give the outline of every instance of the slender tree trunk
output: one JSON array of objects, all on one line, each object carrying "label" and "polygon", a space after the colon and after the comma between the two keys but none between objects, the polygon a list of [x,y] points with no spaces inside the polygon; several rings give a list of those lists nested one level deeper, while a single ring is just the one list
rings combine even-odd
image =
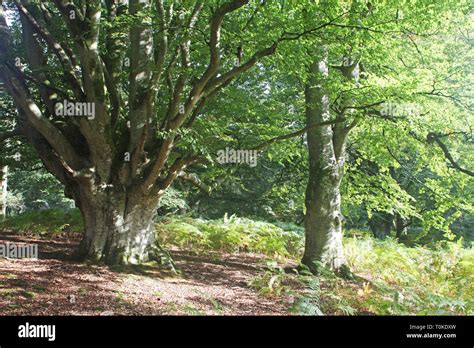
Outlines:
[{"label": "slender tree trunk", "polygon": [[[332,126],[324,126],[310,129],[307,135],[307,140],[309,155],[309,178],[306,191],[305,203],[306,207],[305,226],[305,250],[302,263],[308,266],[312,272],[317,271],[317,264],[322,263],[333,269],[338,269],[345,264],[342,241],[342,222],[340,185],[344,163],[344,154],[345,138],[334,132]],[[305,90],[306,108],[306,119],[307,125],[323,122],[329,120],[329,104],[328,97],[324,89],[325,81],[328,75],[327,50],[322,48],[317,54],[322,58],[310,65],[310,78]]]},{"label": "slender tree trunk", "polygon": [[342,241],[342,224],[340,185],[340,175],[338,169],[334,166],[323,171],[321,167],[313,167],[310,171],[310,175],[306,191],[305,244],[305,253],[301,262],[314,270],[314,262],[321,262],[333,269],[339,269],[345,262]]},{"label": "slender tree trunk", "polygon": [[7,196],[8,192],[7,185],[7,181],[8,167],[6,166],[2,166],[4,167],[0,167],[0,193],[1,197],[0,198],[0,215],[2,215],[2,218],[5,219],[7,214]]},{"label": "slender tree trunk", "polygon": [[407,229],[408,225],[407,224],[407,220],[403,218],[400,214],[397,213],[396,216],[395,224],[396,232],[396,236],[398,239],[402,238],[407,235]]}]

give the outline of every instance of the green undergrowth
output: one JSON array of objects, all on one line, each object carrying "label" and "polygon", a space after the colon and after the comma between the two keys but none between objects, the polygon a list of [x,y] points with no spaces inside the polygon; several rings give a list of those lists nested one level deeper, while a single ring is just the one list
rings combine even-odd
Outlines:
[{"label": "green undergrowth", "polygon": [[233,217],[216,220],[207,220],[187,218],[175,218],[157,224],[158,238],[163,245],[201,251],[210,250],[233,252],[252,252],[268,255],[271,262],[260,275],[249,281],[250,286],[260,291],[262,295],[278,298],[290,302],[290,312],[297,314],[323,314],[436,315],[474,314],[474,250],[463,248],[461,239],[456,242],[440,241],[428,246],[408,246],[391,238],[380,240],[374,239],[366,231],[348,231],[344,243],[347,263],[355,275],[355,280],[346,280],[336,276],[332,272],[323,270],[317,278],[308,274],[287,273],[281,268],[283,259],[292,259],[297,262],[301,256],[304,235],[300,229],[292,225],[285,226]]},{"label": "green undergrowth", "polygon": [[229,217],[225,216],[222,220],[207,220],[187,218],[174,218],[156,224],[158,241],[163,245],[174,245],[182,248],[200,251],[211,250],[226,252],[243,252],[258,253],[276,257],[288,257],[299,254],[303,247],[302,234],[296,230],[285,230],[273,224],[233,216]]},{"label": "green undergrowth", "polygon": [[[351,280],[343,279],[322,268],[317,278],[304,271],[290,271],[282,269],[290,264],[297,265],[304,246],[304,234],[301,227],[283,223],[275,224],[232,216],[216,220],[195,219],[188,217],[172,217],[156,222],[157,239],[164,248],[176,247],[199,253],[210,251],[232,253],[245,252],[266,255],[267,263],[258,276],[248,280],[248,285],[266,296],[287,303],[290,313],[313,315],[323,314],[432,315],[474,315],[474,249],[464,248],[462,238],[455,242],[439,241],[426,246],[418,245],[408,246],[392,238],[377,240],[365,231],[353,230],[345,232],[344,244],[347,263],[356,277]],[[79,232],[83,229],[79,211],[47,210],[19,215],[0,222],[0,230],[15,233],[51,234],[71,231]]]},{"label": "green undergrowth", "polygon": [[313,276],[306,272],[284,272],[281,266],[267,267],[262,274],[250,280],[249,285],[257,289],[263,295],[291,302],[290,313],[302,315],[319,315],[324,314],[343,315],[474,315],[474,250],[462,248],[462,240],[456,243],[448,242],[441,242],[431,249],[419,246],[410,248],[392,239],[380,241],[368,237],[361,239],[352,237],[345,240],[345,252],[348,264],[355,275],[353,280],[342,279],[329,270],[321,268],[319,276]]},{"label": "green undergrowth", "polygon": [[359,290],[358,304],[367,310],[379,314],[408,314],[431,315],[474,314],[474,250],[462,248],[462,239],[456,242],[440,241],[429,248],[422,246],[408,247],[391,238],[381,241],[370,238],[350,238],[345,241],[345,252],[349,265],[356,274],[367,280]]},{"label": "green undergrowth", "polygon": [[18,234],[26,234],[45,235],[56,234],[66,232],[83,232],[83,224],[81,215],[79,210],[75,209],[68,210],[54,209],[47,209],[49,210],[27,212],[19,215],[12,216],[0,222],[0,231]]}]

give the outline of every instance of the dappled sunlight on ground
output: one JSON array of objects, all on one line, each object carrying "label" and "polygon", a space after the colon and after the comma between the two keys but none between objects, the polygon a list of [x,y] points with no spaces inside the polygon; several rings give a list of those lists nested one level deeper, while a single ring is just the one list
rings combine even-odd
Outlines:
[{"label": "dappled sunlight on ground", "polygon": [[264,260],[262,256],[247,254],[232,255],[222,254],[194,255],[177,249],[172,252],[180,273],[176,275],[160,270],[157,266],[146,265],[117,271],[105,266],[90,265],[71,261],[70,256],[78,241],[70,240],[49,240],[24,237],[0,235],[0,242],[33,243],[39,244],[39,259],[0,259],[0,315],[193,315],[276,315],[287,314],[287,305],[262,296],[248,285],[249,280],[262,272],[261,267]]}]

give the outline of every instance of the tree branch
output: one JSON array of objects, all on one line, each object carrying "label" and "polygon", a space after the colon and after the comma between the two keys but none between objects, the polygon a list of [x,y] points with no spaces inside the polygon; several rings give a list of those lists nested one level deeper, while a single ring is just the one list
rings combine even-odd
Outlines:
[{"label": "tree branch", "polygon": [[210,60],[206,70],[201,77],[194,83],[188,98],[184,106],[184,112],[177,113],[171,121],[169,122],[168,129],[175,129],[181,126],[184,121],[189,115],[194,107],[202,96],[204,88],[207,84],[217,73],[220,67],[220,34],[223,20],[226,14],[233,12],[245,5],[250,1],[248,0],[234,0],[220,6],[215,12],[211,18],[210,33],[210,40],[209,44],[210,50]]},{"label": "tree branch", "polygon": [[444,136],[443,135],[438,133],[432,132],[428,133],[426,140],[431,145],[434,141],[441,149],[446,159],[448,160],[452,167],[456,169],[461,172],[470,176],[474,176],[474,171],[469,170],[460,166],[454,159],[451,154],[447,146],[442,142],[440,138]]},{"label": "tree branch", "polygon": [[50,34],[48,30],[40,25],[33,16],[19,0],[15,0],[15,4],[20,14],[26,18],[31,25],[31,26],[38,35],[41,36],[48,46],[55,54],[58,58],[61,63],[65,73],[67,80],[71,86],[71,87],[74,92],[77,99],[82,99],[83,93],[82,87],[75,73],[75,71],[71,61],[68,55],[64,49],[58,41]]},{"label": "tree branch", "polygon": [[167,189],[183,170],[188,166],[196,162],[201,158],[199,157],[190,157],[186,158],[179,158],[174,162],[170,168],[168,173],[164,180],[160,181],[159,186],[159,191],[163,191]]},{"label": "tree branch", "polygon": [[312,129],[324,126],[337,124],[345,121],[347,119],[338,119],[334,120],[330,120],[318,123],[312,124],[301,129],[300,130],[289,133],[272,138],[263,142],[262,143],[251,148],[251,150],[260,150],[278,141],[284,140],[296,137],[303,134]]},{"label": "tree branch", "polygon": [[178,178],[180,178],[186,181],[188,181],[194,186],[198,188],[202,191],[206,193],[210,193],[211,189],[208,185],[207,185],[195,174],[189,174],[183,171],[182,171],[178,174]]}]

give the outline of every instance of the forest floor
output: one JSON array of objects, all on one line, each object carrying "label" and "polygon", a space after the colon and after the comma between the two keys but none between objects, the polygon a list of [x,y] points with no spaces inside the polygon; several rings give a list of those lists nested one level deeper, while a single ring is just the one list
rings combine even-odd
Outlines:
[{"label": "forest floor", "polygon": [[[173,223],[157,224],[157,231],[164,240],[160,242],[171,251],[178,273],[173,273],[153,263],[136,266],[114,267],[74,261],[72,255],[81,237],[80,228],[61,215],[49,213],[37,220],[26,214],[0,226],[0,244],[15,243],[38,244],[39,259],[0,258],[0,315],[440,315],[474,315],[474,249],[462,247],[461,242],[441,242],[432,246],[408,246],[392,238],[378,240],[366,235],[365,231],[345,231],[349,235],[344,239],[347,262],[354,274],[353,279],[345,279],[323,268],[318,276],[294,271],[301,254],[299,234],[284,231],[271,224],[242,219],[227,221],[178,220]],[[220,250],[234,251],[229,253]]]},{"label": "forest floor", "polygon": [[265,261],[263,256],[243,253],[237,254],[208,253],[205,255],[197,255],[175,249],[171,252],[180,271],[178,275],[161,270],[155,266],[140,266],[117,270],[106,266],[91,265],[72,261],[70,257],[79,239],[65,236],[53,239],[43,239],[32,237],[0,234],[0,244],[15,243],[39,244],[39,259],[12,259],[0,258],[0,315],[278,315],[287,314],[290,304],[281,299],[276,301],[263,296],[249,285],[250,280],[262,273],[262,266]]}]

